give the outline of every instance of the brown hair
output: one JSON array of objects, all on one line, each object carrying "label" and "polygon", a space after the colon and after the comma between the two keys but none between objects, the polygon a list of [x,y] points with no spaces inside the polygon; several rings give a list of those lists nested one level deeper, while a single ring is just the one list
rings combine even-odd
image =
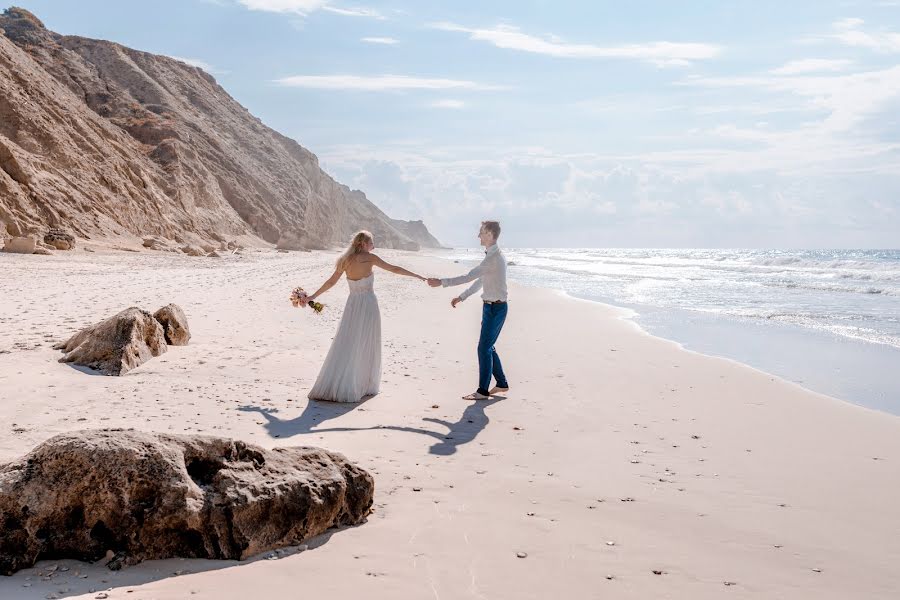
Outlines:
[{"label": "brown hair", "polygon": [[352,257],[363,252],[365,244],[374,241],[372,234],[366,230],[361,230],[354,235],[350,242],[349,246],[345,251],[338,259],[336,263],[336,268],[342,271],[346,270],[348,264]]},{"label": "brown hair", "polygon": [[481,228],[491,233],[496,241],[498,239],[501,231],[500,225],[498,221],[482,221]]}]

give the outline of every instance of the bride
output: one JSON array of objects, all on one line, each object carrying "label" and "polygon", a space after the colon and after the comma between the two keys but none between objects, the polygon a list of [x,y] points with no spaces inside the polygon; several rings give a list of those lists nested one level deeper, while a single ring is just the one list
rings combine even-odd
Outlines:
[{"label": "bride", "polygon": [[424,277],[384,261],[372,252],[375,246],[372,234],[366,231],[360,231],[354,235],[349,247],[338,259],[334,273],[316,292],[308,297],[305,302],[313,301],[336,284],[345,272],[350,291],[341,320],[331,346],[314,385],[308,395],[309,399],[339,402],[357,402],[364,398],[378,393],[381,379],[381,319],[378,303],[374,291],[374,266],[393,273],[417,278],[422,281],[427,281]]}]

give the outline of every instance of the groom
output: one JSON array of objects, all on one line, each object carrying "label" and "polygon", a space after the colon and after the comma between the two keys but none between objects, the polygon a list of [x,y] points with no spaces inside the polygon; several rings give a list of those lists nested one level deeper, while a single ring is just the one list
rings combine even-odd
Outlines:
[{"label": "groom", "polygon": [[[496,221],[482,221],[478,237],[486,255],[482,262],[467,274],[458,277],[441,279],[433,278],[428,279],[428,284],[432,287],[442,287],[455,286],[474,281],[471,286],[450,302],[454,309],[457,304],[483,288],[482,298],[483,304],[481,330],[478,347],[479,375],[478,390],[462,398],[469,400],[485,400],[494,394],[508,391],[509,386],[496,350],[495,345],[506,319],[508,310],[506,273],[507,269],[506,259],[497,245],[497,240],[500,234],[500,224]],[[492,376],[496,379],[496,386],[488,391]]]}]

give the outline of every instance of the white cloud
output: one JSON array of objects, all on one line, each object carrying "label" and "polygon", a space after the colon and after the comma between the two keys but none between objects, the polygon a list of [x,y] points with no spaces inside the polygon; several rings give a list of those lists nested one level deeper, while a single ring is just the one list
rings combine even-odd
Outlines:
[{"label": "white cloud", "polygon": [[225,74],[228,72],[217,69],[210,64],[200,59],[174,56],[168,56],[173,59],[191,66],[199,68],[211,74]]},{"label": "white cloud", "polygon": [[238,0],[242,5],[251,10],[281,13],[287,13],[304,16],[320,10],[345,16],[373,18],[379,20],[385,20],[384,16],[376,10],[365,7],[355,7],[351,8],[334,6],[329,0]]},{"label": "white cloud", "polygon": [[833,28],[839,30],[843,30],[854,29],[858,28],[864,24],[864,20],[859,18],[846,18],[833,22]]},{"label": "white cloud", "polygon": [[329,5],[324,5],[322,10],[336,14],[347,16],[372,18],[378,20],[384,20],[387,18],[377,11],[373,9],[363,7],[349,8],[342,8]]},{"label": "white cloud", "polygon": [[854,62],[846,59],[802,59],[800,60],[793,60],[778,68],[771,70],[770,73],[778,75],[794,75],[814,72],[831,71],[839,71],[844,69]]},{"label": "white cloud", "polygon": [[900,52],[900,33],[885,31],[870,32],[862,30],[864,23],[863,19],[849,18],[833,23],[834,33],[828,37],[848,46],[865,48],[881,52]]},{"label": "white cloud", "polygon": [[[861,243],[848,237],[847,223],[850,216],[875,237],[866,244],[892,243],[890,232],[900,226],[900,201],[893,192],[899,181],[895,148],[876,148],[858,143],[837,147],[828,138],[789,134],[777,139],[773,131],[772,146],[645,153],[632,155],[566,154],[543,148],[480,145],[436,146],[427,140],[380,143],[375,146],[336,146],[319,153],[324,169],[360,187],[376,202],[386,201],[405,218],[422,218],[444,244],[471,245],[471,224],[490,216],[503,221],[508,246],[565,245],[683,246],[850,245]],[[367,164],[370,156],[379,156],[380,165]],[[735,129],[718,133],[745,135]],[[880,169],[889,162],[895,169]]]},{"label": "white cloud", "polygon": [[240,4],[251,10],[255,10],[271,12],[281,12],[305,15],[316,11],[322,8],[327,4],[327,0],[239,0]]},{"label": "white cloud", "polygon": [[719,46],[703,43],[679,43],[663,41],[637,44],[628,44],[612,46],[600,46],[588,44],[576,44],[566,43],[556,37],[542,38],[524,33],[519,28],[508,25],[499,25],[490,29],[467,28],[453,23],[441,22],[428,25],[432,28],[445,31],[468,33],[471,40],[488,42],[499,48],[515,50],[564,58],[585,58],[631,59],[647,61],[658,66],[686,66],[692,61],[713,58],[721,53]]},{"label": "white cloud", "polygon": [[295,76],[287,77],[276,80],[278,84],[289,87],[338,90],[385,91],[410,90],[432,90],[457,89],[479,91],[507,89],[501,86],[477,83],[472,81],[440,78],[424,78],[399,75],[366,76],[346,75],[327,75],[325,76]]},{"label": "white cloud", "polygon": [[399,43],[399,40],[389,37],[363,37],[360,41],[367,43],[386,45],[394,45]]},{"label": "white cloud", "polygon": [[456,109],[460,109],[465,108],[466,104],[465,102],[459,100],[449,99],[443,99],[431,103],[430,106],[436,108]]},{"label": "white cloud", "polygon": [[889,102],[900,98],[900,65],[888,69],[843,75],[722,77],[690,77],[683,81],[682,85],[716,88],[756,88],[764,91],[788,93],[806,98],[810,107],[826,110],[830,113],[821,126],[830,131],[846,131],[858,123],[862,118],[885,108]]}]

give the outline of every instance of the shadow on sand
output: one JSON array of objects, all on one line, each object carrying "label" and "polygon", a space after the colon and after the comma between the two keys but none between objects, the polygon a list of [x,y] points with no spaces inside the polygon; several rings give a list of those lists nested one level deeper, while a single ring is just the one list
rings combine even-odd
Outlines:
[{"label": "shadow on sand", "polygon": [[[41,560],[33,567],[23,569],[8,577],[0,576],[0,598],[12,600],[42,600],[48,598],[62,599],[75,596],[100,597],[99,593],[104,591],[110,596],[114,596],[109,590],[125,589],[186,575],[240,567],[264,560],[281,560],[322,546],[328,542],[332,535],[347,528],[335,528],[308,540],[301,546],[268,551],[242,561],[176,558],[148,561],[113,572],[105,566],[105,559],[93,564],[70,559]],[[42,572],[41,578],[35,575]]]},{"label": "shadow on sand", "polygon": [[469,403],[456,423],[435,418],[425,417],[422,421],[446,428],[447,432],[436,431],[432,429],[404,426],[382,425],[367,427],[318,427],[324,422],[341,416],[364,404],[367,400],[356,404],[325,402],[310,400],[300,415],[293,419],[281,419],[277,414],[279,410],[256,406],[245,406],[237,409],[246,412],[257,412],[266,419],[265,427],[270,436],[278,438],[285,438],[312,433],[344,432],[374,430],[388,430],[418,434],[431,437],[437,440],[428,450],[431,455],[448,456],[454,454],[458,447],[472,442],[489,423],[486,408],[504,399],[504,396],[494,396],[489,400]]}]

